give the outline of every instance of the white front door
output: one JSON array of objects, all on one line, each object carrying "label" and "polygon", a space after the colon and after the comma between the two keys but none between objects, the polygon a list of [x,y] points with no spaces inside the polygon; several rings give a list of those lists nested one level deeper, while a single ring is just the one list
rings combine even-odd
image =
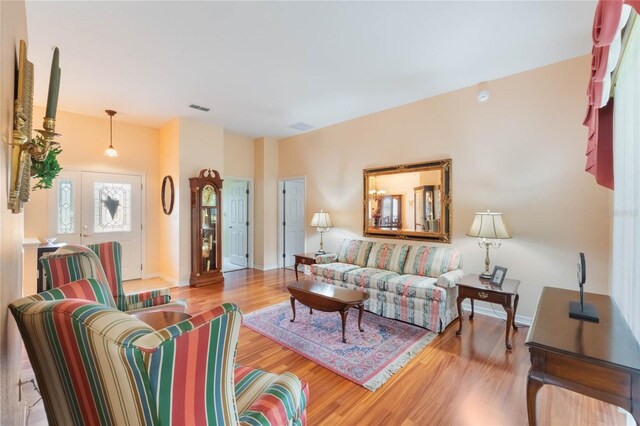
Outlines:
[{"label": "white front door", "polygon": [[227,242],[228,246],[228,261],[234,265],[243,267],[247,267],[248,263],[248,201],[248,181],[239,180],[225,181],[225,194],[226,198],[223,205],[226,231],[228,234]]},{"label": "white front door", "polygon": [[305,241],[305,184],[304,179],[283,180],[283,210],[284,215],[283,220],[283,237],[284,245],[283,249],[284,259],[284,267],[292,267],[295,262],[294,255],[304,253]]},{"label": "white front door", "polygon": [[111,241],[119,241],[122,246],[122,279],[127,280],[141,278],[142,268],[142,257],[141,251],[142,243],[141,220],[142,176],[118,174],[86,172],[82,171],[82,203],[81,224],[82,244],[93,244]]},{"label": "white front door", "polygon": [[70,244],[92,244],[118,240],[122,245],[122,279],[126,280],[142,278],[142,176],[110,173],[100,173],[84,171],[64,171],[60,173],[51,190],[49,201],[50,206],[49,235],[57,237],[58,241]]}]

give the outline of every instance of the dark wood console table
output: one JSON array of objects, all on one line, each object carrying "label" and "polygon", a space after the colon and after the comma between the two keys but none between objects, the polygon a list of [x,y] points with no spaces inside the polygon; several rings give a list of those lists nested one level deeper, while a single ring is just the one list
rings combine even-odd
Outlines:
[{"label": "dark wood console table", "polygon": [[537,420],[536,409],[536,399],[538,390],[545,384],[552,384],[621,407],[630,413],[640,425],[640,345],[610,296],[585,293],[585,303],[595,304],[600,319],[600,323],[595,323],[572,319],[568,317],[569,301],[579,301],[579,292],[564,289],[544,287],[534,319],[525,344],[529,346],[531,361],[527,384],[527,405],[529,425],[535,425]]}]

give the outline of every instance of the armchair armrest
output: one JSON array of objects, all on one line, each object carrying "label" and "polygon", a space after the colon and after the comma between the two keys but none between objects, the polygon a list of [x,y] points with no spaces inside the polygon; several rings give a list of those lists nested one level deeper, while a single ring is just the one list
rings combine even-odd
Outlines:
[{"label": "armchair armrest", "polygon": [[[240,425],[265,425],[288,424],[296,424],[294,421],[302,418],[305,413],[308,396],[308,387],[306,383],[301,381],[297,376],[290,372],[286,372],[277,376],[243,412],[239,414]],[[269,376],[276,376],[272,374],[265,373]],[[238,391],[236,387],[237,397],[239,397]],[[251,375],[255,375],[255,369]],[[258,369],[258,376],[261,372]],[[242,396],[242,391],[239,392]]]},{"label": "armchair armrest", "polygon": [[336,262],[337,258],[338,257],[334,254],[326,254],[322,255],[318,255],[315,259],[316,263],[320,264],[324,264]]},{"label": "armchair armrest", "polygon": [[58,287],[53,289],[22,298],[13,302],[14,306],[20,306],[27,303],[43,301],[48,301],[70,299],[81,299],[98,303],[115,308],[112,296],[109,290],[94,279],[88,278],[78,280]]},{"label": "armchair armrest", "polygon": [[143,291],[135,293],[129,293],[124,295],[126,311],[130,311],[153,306],[161,305],[170,302],[171,298],[169,288],[163,288],[146,291]]},{"label": "armchair armrest", "polygon": [[436,285],[446,288],[449,287],[454,287],[461,281],[464,276],[464,272],[460,269],[457,269],[440,275],[437,279]]}]

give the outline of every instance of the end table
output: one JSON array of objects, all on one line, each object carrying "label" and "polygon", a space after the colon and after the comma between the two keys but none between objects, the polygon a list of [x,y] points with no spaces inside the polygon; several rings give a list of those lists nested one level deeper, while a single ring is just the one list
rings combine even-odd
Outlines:
[{"label": "end table", "polygon": [[519,300],[518,288],[520,284],[520,280],[510,279],[505,279],[502,286],[490,285],[489,280],[481,279],[478,274],[469,274],[464,277],[461,282],[457,284],[458,288],[457,307],[459,318],[459,327],[455,335],[460,335],[462,331],[462,302],[465,298],[469,298],[471,303],[471,314],[469,318],[472,321],[474,314],[474,300],[479,300],[502,305],[507,314],[506,324],[505,343],[507,349],[511,351],[512,347],[509,339],[511,326],[516,331],[515,317]]},{"label": "end table", "polygon": [[315,257],[316,259],[316,257],[315,253],[306,253],[302,254],[298,254],[294,255],[295,260],[294,267],[296,277],[296,281],[298,281],[298,266],[299,264],[308,265],[312,265],[316,263]]}]

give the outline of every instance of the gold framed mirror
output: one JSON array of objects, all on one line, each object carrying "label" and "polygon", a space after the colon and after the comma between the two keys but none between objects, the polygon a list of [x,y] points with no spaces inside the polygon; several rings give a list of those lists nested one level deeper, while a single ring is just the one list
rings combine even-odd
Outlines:
[{"label": "gold framed mirror", "polygon": [[365,169],[363,171],[364,193],[363,208],[364,236],[383,237],[444,242],[451,242],[452,210],[451,195],[452,159],[444,159],[435,161]]}]

